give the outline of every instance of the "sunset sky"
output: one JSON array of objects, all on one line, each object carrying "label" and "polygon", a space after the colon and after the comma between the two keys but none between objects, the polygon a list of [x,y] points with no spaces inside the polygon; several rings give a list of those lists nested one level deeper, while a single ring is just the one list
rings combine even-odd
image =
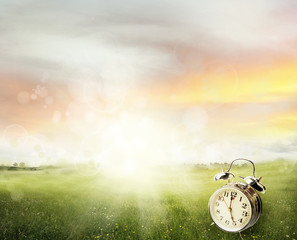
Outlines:
[{"label": "sunset sky", "polygon": [[73,164],[95,162],[96,167],[122,165],[127,169],[154,164],[227,162],[238,157],[250,158],[256,162],[273,160],[283,158],[296,161],[297,145],[297,2],[293,0],[221,1],[154,1],[81,1],[38,1],[0,0],[0,124],[0,163],[7,164],[24,161],[29,165],[69,163]]}]

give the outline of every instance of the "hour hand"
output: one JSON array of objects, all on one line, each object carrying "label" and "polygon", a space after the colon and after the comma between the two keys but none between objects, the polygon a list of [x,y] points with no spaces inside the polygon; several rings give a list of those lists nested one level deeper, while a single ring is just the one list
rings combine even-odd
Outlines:
[{"label": "hour hand", "polygon": [[230,209],[231,220],[234,222],[235,222],[232,214],[232,209]]},{"label": "hour hand", "polygon": [[229,207],[230,212],[231,211],[231,207],[232,201],[234,198],[231,196]]}]

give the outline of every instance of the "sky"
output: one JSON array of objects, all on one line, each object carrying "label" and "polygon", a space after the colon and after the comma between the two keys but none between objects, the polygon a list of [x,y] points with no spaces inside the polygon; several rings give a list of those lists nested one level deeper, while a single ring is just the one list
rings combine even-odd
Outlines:
[{"label": "sky", "polygon": [[164,164],[227,162],[239,157],[249,158],[257,162],[274,160],[279,158],[297,160],[297,33],[296,29],[297,15],[297,2],[292,0],[276,1],[213,0],[209,1],[134,1],[44,1],[0,0],[0,135],[0,163],[7,164],[24,161],[27,165],[36,166],[47,164],[72,164],[76,166],[82,163],[93,164],[95,169],[121,166],[128,171],[137,167]]}]

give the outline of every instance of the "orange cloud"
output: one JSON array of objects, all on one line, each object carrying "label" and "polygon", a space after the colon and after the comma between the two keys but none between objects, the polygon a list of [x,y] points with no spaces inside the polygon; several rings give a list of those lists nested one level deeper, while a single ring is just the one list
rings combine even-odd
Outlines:
[{"label": "orange cloud", "polygon": [[296,64],[291,63],[283,65],[271,66],[270,68],[264,67],[262,68],[256,67],[248,69],[236,71],[233,67],[227,65],[217,66],[216,68],[210,69],[200,75],[194,76],[187,76],[175,83],[166,83],[161,86],[157,84],[154,89],[153,97],[156,102],[171,103],[196,104],[210,103],[245,102],[265,102],[278,101],[282,99],[294,99],[297,94],[297,80],[296,82],[297,71]]}]

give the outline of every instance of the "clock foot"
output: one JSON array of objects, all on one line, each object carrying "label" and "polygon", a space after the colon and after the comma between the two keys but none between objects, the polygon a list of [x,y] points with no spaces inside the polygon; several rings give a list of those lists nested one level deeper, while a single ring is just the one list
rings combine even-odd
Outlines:
[{"label": "clock foot", "polygon": [[240,238],[243,240],[244,240],[242,236],[241,232],[239,232]]}]

